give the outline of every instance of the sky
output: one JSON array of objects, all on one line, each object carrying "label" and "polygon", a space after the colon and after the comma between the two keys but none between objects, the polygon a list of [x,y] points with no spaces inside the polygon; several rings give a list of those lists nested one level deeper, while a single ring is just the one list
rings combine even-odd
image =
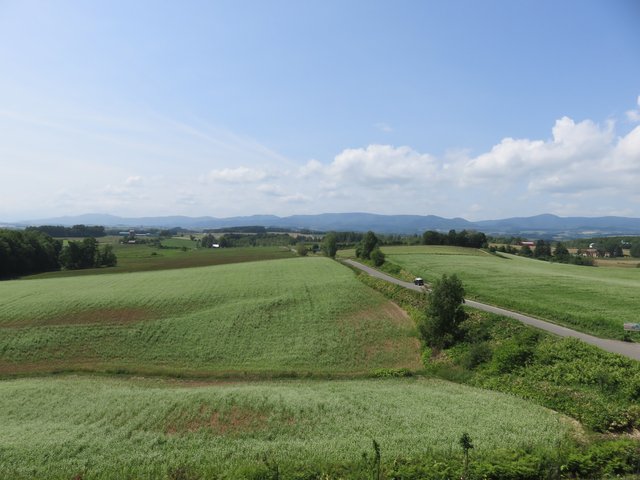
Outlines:
[{"label": "sky", "polygon": [[225,217],[258,214],[292,215],[343,212],[434,215],[480,220],[551,213],[562,216],[640,215],[640,2],[633,0],[494,0],[408,1],[353,0],[293,1],[63,1],[0,0],[0,223],[86,213],[106,213],[128,217],[176,215]]}]

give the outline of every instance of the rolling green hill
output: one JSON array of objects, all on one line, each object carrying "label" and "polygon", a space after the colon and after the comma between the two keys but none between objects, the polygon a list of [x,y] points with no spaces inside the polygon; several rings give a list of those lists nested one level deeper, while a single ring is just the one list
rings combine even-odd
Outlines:
[{"label": "rolling green hill", "polygon": [[75,370],[206,375],[258,375],[351,374],[368,373],[377,368],[420,368],[419,346],[413,322],[397,307],[356,280],[350,270],[325,258],[296,258],[290,259],[153,272],[0,282],[0,374]]},{"label": "rolling green hill", "polygon": [[430,282],[444,274],[457,274],[462,281],[469,298],[531,314],[599,336],[614,338],[623,338],[623,322],[637,322],[640,309],[640,269],[622,269],[589,267],[552,263],[505,254],[493,255],[478,250],[455,247],[424,246],[420,247],[385,247],[383,250],[388,260]]}]

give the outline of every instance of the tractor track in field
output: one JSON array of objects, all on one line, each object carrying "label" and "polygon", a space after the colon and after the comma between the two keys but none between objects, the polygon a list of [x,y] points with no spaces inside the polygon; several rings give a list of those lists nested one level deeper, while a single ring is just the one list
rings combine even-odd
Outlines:
[{"label": "tractor track in field", "polygon": [[[596,337],[591,335],[573,330],[569,328],[527,315],[491,305],[486,304],[472,300],[465,299],[465,304],[470,307],[487,312],[508,317],[519,321],[523,323],[559,336],[576,338],[588,344],[590,344],[609,352],[619,354],[634,360],[640,361],[640,344]],[[347,259],[342,261],[345,264],[358,269],[372,276],[414,291],[424,292],[428,288],[415,285],[409,282],[403,281],[353,260]]]}]

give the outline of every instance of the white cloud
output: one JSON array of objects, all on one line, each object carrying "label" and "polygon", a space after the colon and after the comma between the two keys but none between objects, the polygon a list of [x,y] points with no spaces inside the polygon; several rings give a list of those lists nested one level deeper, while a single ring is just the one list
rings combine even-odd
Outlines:
[{"label": "white cloud", "polygon": [[640,122],[640,94],[637,99],[637,104],[639,108],[634,110],[630,110],[626,112],[627,119],[632,122]]},{"label": "white cloud", "polygon": [[577,124],[571,118],[564,117],[556,121],[552,131],[552,139],[546,141],[538,140],[505,138],[488,152],[467,161],[462,176],[463,183],[481,183],[490,178],[518,177],[524,175],[544,175],[545,171],[568,167],[575,163],[580,164],[602,158],[610,147],[613,137],[613,124],[608,122],[603,129],[588,119]]},{"label": "white cloud", "polygon": [[317,160],[313,159],[307,162],[306,164],[299,168],[299,175],[302,177],[307,177],[321,172],[323,168],[323,164]]},{"label": "white cloud", "polygon": [[438,170],[435,158],[427,154],[422,154],[406,146],[396,147],[389,145],[370,145],[365,148],[347,149],[337,155],[332,163],[324,169],[324,173],[333,179],[366,184],[397,184],[434,179]]},{"label": "white cloud", "polygon": [[[109,134],[81,134],[91,131],[91,122],[66,122],[54,116],[40,121],[0,112],[0,158],[6,159],[5,180],[0,191],[0,220],[22,219],[96,211],[130,216],[175,214],[227,216],[266,213],[281,215],[335,211],[432,214],[473,219],[548,212],[566,215],[588,215],[627,211],[640,215],[640,125],[627,132],[617,132],[614,122],[575,121],[567,116],[557,119],[547,138],[505,138],[486,150],[474,155],[468,150],[456,149],[439,156],[408,146],[373,144],[346,148],[325,161],[314,159],[296,164],[257,142],[241,136],[200,125],[192,126],[151,117],[148,122],[132,119],[125,129],[106,128]],[[30,128],[37,129],[39,143],[30,142]],[[94,124],[117,125],[117,119],[101,119]],[[27,200],[24,185],[32,186]],[[50,165],[65,165],[65,171]],[[71,178],[66,171],[78,172]]]},{"label": "white cloud", "polygon": [[460,174],[462,186],[474,185],[487,187],[489,182],[494,182],[496,186],[505,185],[509,188],[516,186],[533,194],[542,193],[568,195],[578,192],[604,191],[640,181],[640,126],[621,138],[615,136],[613,121],[600,126],[589,120],[577,123],[566,116],[556,121],[552,131],[552,138],[548,140],[505,139],[486,153],[462,162]]}]

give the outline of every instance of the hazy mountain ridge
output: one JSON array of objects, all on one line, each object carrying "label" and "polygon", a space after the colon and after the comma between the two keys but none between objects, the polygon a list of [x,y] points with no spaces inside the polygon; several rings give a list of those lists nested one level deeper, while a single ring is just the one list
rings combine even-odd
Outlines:
[{"label": "hazy mountain ridge", "polygon": [[640,235],[640,219],[616,216],[596,217],[561,217],[550,214],[471,222],[462,218],[445,218],[433,215],[385,215],[355,212],[357,213],[326,213],[314,215],[295,215],[284,217],[272,215],[258,215],[221,218],[206,216],[199,217],[177,216],[145,217],[122,217],[106,214],[87,214],[5,223],[4,225],[20,226],[39,225],[62,225],[69,226],[79,224],[134,228],[147,227],[169,228],[178,227],[190,229],[219,228],[253,225],[298,229],[308,229],[321,231],[336,230],[362,231],[371,230],[381,233],[419,234],[427,230],[447,231],[453,229],[474,229],[493,234],[566,237],[573,236],[626,235]]}]

